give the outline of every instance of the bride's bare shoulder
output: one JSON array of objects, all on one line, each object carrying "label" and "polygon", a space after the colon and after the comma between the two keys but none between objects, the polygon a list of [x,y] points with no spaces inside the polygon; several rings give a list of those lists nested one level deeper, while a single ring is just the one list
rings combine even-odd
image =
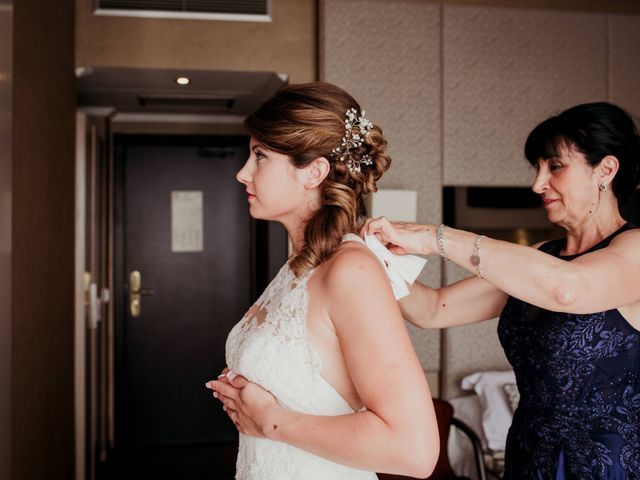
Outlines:
[{"label": "bride's bare shoulder", "polygon": [[336,250],[320,267],[317,273],[324,289],[328,295],[341,297],[346,292],[353,294],[365,292],[370,294],[378,289],[389,289],[389,283],[385,272],[377,258],[364,243],[353,241],[341,243]]}]

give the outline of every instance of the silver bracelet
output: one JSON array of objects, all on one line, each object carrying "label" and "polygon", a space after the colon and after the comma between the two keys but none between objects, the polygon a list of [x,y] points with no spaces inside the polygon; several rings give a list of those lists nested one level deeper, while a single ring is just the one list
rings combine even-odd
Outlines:
[{"label": "silver bracelet", "polygon": [[441,258],[446,261],[449,261],[448,257],[446,253],[445,242],[444,232],[445,226],[446,225],[442,224],[438,227],[437,232],[437,234],[438,246]]},{"label": "silver bracelet", "polygon": [[478,278],[484,279],[484,277],[481,268],[480,248],[480,244],[481,240],[486,237],[483,235],[477,235],[474,242],[474,248],[473,253],[470,259],[471,264],[475,266],[477,271]]}]

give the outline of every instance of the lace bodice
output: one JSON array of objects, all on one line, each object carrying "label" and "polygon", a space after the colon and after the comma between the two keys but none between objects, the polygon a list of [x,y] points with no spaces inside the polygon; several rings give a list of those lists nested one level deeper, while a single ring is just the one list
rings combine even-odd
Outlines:
[{"label": "lace bodice", "polygon": [[[313,270],[297,278],[286,263],[257,301],[229,334],[226,345],[226,359],[228,367],[271,392],[282,406],[292,410],[315,415],[340,415],[355,412],[347,402],[321,375],[321,359],[307,337],[306,321],[308,304],[307,284]],[[261,439],[240,434],[236,479],[241,480],[369,480],[378,478],[374,473],[353,469],[327,460],[287,444],[266,439]]]}]

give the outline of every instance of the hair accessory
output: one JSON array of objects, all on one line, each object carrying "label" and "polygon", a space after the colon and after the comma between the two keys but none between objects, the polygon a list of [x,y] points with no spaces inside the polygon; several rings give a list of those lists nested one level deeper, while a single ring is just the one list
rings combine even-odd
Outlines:
[{"label": "hair accessory", "polygon": [[608,186],[607,186],[606,182],[603,181],[599,186],[599,190],[602,192],[606,192],[608,190]]},{"label": "hair accessory", "polygon": [[356,108],[351,108],[346,111],[345,120],[345,135],[342,140],[341,146],[333,149],[331,153],[334,158],[346,164],[349,169],[352,173],[361,173],[361,165],[371,165],[373,161],[370,155],[366,154],[360,156],[355,150],[362,146],[366,139],[368,132],[373,128],[373,124],[365,118],[365,110],[359,117]]},{"label": "hair accessory", "polygon": [[445,247],[445,241],[444,232],[445,226],[446,225],[442,224],[438,227],[437,232],[437,234],[438,246],[441,258],[446,261],[448,258]]},{"label": "hair accessory", "polygon": [[486,237],[483,235],[477,235],[474,242],[474,248],[473,253],[470,259],[471,264],[475,266],[477,271],[478,278],[484,279],[484,277],[481,268],[480,248],[480,244],[481,240]]}]

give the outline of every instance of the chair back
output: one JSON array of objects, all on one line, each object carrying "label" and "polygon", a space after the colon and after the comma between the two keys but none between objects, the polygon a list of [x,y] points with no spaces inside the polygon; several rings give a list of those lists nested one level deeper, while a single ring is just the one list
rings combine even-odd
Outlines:
[{"label": "chair back", "polygon": [[438,426],[440,442],[440,449],[438,459],[434,470],[428,480],[454,480],[458,478],[452,468],[449,459],[447,447],[451,423],[454,411],[452,406],[448,401],[435,398],[433,400]]}]

